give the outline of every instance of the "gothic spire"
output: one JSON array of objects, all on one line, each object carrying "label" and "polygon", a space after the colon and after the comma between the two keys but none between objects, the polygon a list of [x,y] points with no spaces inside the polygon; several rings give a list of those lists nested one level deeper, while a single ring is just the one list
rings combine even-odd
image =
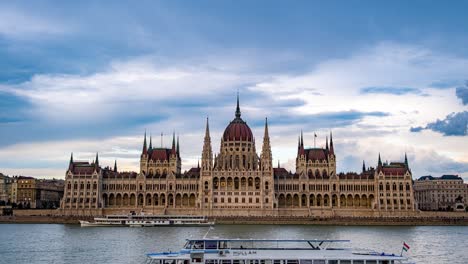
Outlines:
[{"label": "gothic spire", "polygon": [[237,105],[235,114],[236,118],[240,118],[241,117],[241,113],[239,103],[239,92],[237,92]]},{"label": "gothic spire", "polygon": [[151,150],[152,148],[152,137],[150,133],[150,135],[149,148],[147,149]]},{"label": "gothic spire", "polygon": [[333,154],[334,154],[334,149],[332,136],[332,132],[330,130],[330,153]]},{"label": "gothic spire", "polygon": [[269,170],[273,167],[272,161],[272,157],[270,141],[269,137],[268,126],[268,121],[266,117],[265,119],[265,127],[263,143],[261,155],[262,164],[262,168],[265,170]]},{"label": "gothic spire", "polygon": [[409,168],[408,160],[406,152],[405,153],[405,164],[406,168]]},{"label": "gothic spire", "polygon": [[98,167],[99,166],[99,162],[98,151],[96,154],[95,163]]},{"label": "gothic spire", "polygon": [[69,165],[69,170],[72,170],[73,168],[73,151],[71,154]]},{"label": "gothic spire", "polygon": [[382,165],[382,163],[380,154],[379,152],[378,161],[378,166],[381,167]]},{"label": "gothic spire", "polygon": [[264,142],[267,138],[269,141],[269,135],[268,126],[268,122],[267,118],[265,118],[265,122],[264,137]]},{"label": "gothic spire", "polygon": [[303,134],[303,132],[301,129],[301,141],[300,139],[301,143],[301,148],[304,148]]},{"label": "gothic spire", "polygon": [[117,162],[115,159],[114,166],[114,172],[117,172]]},{"label": "gothic spire", "polygon": [[180,153],[179,142],[179,134],[177,137],[176,149],[176,153],[178,157],[180,157]]},{"label": "gothic spire", "polygon": [[366,170],[365,163],[364,159],[363,161],[362,172],[365,172]]},{"label": "gothic spire", "polygon": [[172,143],[171,153],[175,155],[176,153],[176,149],[175,136],[175,132],[173,132],[173,136]]},{"label": "gothic spire", "polygon": [[145,129],[144,137],[144,141],[143,145],[142,154],[147,154],[147,148],[146,135],[146,131]]},{"label": "gothic spire", "polygon": [[328,136],[326,136],[326,148],[327,152],[329,149],[328,140]]},{"label": "gothic spire", "polygon": [[[209,129],[209,119],[207,116],[206,123],[206,127],[205,132],[204,143],[202,151],[202,169],[205,170],[211,170],[211,169],[213,165],[213,157],[211,145],[211,141]],[[216,162],[216,157],[215,160]]]}]

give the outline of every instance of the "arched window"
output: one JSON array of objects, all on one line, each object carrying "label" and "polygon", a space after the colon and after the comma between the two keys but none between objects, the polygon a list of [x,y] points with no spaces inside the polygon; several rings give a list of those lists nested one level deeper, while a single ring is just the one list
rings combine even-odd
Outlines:
[{"label": "arched window", "polygon": [[209,189],[209,185],[208,181],[205,181],[205,190],[208,190]]}]

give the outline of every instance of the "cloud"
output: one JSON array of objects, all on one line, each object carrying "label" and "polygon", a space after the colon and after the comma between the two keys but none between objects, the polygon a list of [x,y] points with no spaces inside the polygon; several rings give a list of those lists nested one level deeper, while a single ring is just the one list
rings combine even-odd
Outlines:
[{"label": "cloud", "polygon": [[0,36],[16,39],[32,39],[43,38],[48,36],[61,35],[65,34],[71,31],[72,29],[65,25],[64,21],[55,21],[49,18],[45,18],[23,10],[1,6],[0,9],[0,17],[2,18],[0,21]]},{"label": "cloud", "polygon": [[361,88],[360,93],[363,94],[389,94],[396,95],[415,94],[421,94],[421,90],[420,89],[404,87],[367,87],[365,88]]},{"label": "cloud", "polygon": [[468,85],[465,87],[457,87],[456,90],[456,96],[460,99],[462,100],[463,105],[468,105]]},{"label": "cloud", "polygon": [[411,127],[410,130],[412,132],[419,132],[425,129],[429,129],[443,134],[446,136],[466,136],[468,127],[468,111],[463,111],[465,112],[453,113],[449,114],[445,119],[436,121],[428,124],[424,127]]}]

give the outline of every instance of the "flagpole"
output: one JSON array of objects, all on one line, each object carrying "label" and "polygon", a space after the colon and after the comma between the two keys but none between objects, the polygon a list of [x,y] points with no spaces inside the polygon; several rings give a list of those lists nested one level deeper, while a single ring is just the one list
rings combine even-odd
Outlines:
[{"label": "flagpole", "polygon": [[402,257],[403,247],[402,247],[400,255],[400,257]]}]

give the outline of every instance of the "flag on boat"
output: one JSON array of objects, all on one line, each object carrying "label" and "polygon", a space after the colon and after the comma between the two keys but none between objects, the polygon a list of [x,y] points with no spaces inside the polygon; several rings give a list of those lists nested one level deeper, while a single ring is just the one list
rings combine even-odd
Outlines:
[{"label": "flag on boat", "polygon": [[410,248],[410,246],[404,242],[403,245],[403,250],[408,251]]}]

